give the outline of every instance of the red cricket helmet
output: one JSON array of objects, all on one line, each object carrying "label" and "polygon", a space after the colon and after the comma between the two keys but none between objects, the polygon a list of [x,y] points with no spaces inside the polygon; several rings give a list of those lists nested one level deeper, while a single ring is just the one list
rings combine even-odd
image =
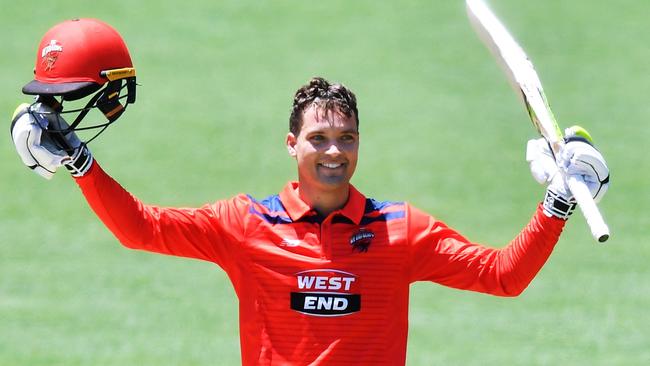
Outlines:
[{"label": "red cricket helmet", "polygon": [[[109,25],[96,19],[90,19],[84,18],[65,21],[56,25],[47,31],[41,41],[37,51],[35,67],[35,79],[23,87],[23,93],[33,95],[42,95],[61,96],[66,100],[73,100],[82,98],[100,89],[102,85],[117,78],[135,77],[135,71],[126,45],[119,33]],[[114,73],[120,71],[119,76]]]},{"label": "red cricket helmet", "polygon": [[[34,103],[41,102],[51,107],[58,118],[62,114],[79,113],[66,129],[49,126],[45,132],[64,136],[74,131],[101,129],[97,134],[85,143],[89,143],[120,117],[128,105],[135,102],[136,92],[136,74],[127,47],[119,33],[109,25],[96,19],[74,19],[57,24],[48,30],[42,39],[38,48],[34,73],[36,78],[23,87],[23,93],[38,96]],[[99,109],[108,121],[86,127],[78,127],[88,112],[95,108]],[[84,108],[65,110],[64,102],[83,98],[94,93]],[[123,105],[121,99],[127,99]]]}]

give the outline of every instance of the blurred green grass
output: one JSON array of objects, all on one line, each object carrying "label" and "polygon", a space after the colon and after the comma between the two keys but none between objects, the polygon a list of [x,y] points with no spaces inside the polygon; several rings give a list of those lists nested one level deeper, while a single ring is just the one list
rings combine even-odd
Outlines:
[{"label": "blurred green grass", "polygon": [[[72,17],[98,17],[117,27],[127,42],[139,75],[138,102],[91,147],[96,157],[117,180],[147,203],[192,206],[246,192],[261,197],[278,192],[286,180],[295,178],[294,164],[283,148],[292,93],[312,76],[319,75],[350,85],[359,98],[362,139],[360,166],[353,181],[365,194],[381,199],[408,200],[477,241],[501,247],[525,224],[544,191],[530,178],[523,158],[525,141],[534,136],[528,120],[494,61],[469,28],[461,2],[402,1],[398,2],[355,1],[303,2],[201,1],[187,2],[155,1],[101,3],[69,1],[3,3],[0,66],[0,109],[8,120],[16,104],[28,100],[19,90],[30,79],[38,40],[51,25]],[[636,0],[596,3],[584,0],[532,2],[492,0],[494,6],[534,60],[560,124],[582,123],[589,129],[610,164],[613,186],[601,206],[613,232],[607,245],[595,245],[578,213],[570,222],[550,261],[521,298],[503,299],[452,290],[426,283],[415,284],[412,293],[408,361],[410,365],[458,364],[529,365],[633,365],[650,363],[647,305],[650,301],[649,270],[650,198],[646,188],[650,172],[648,117],[650,38],[645,17],[650,4]],[[123,250],[90,212],[72,181],[63,172],[47,183],[22,167],[8,136],[0,141],[2,180],[0,187],[0,365],[195,365],[238,364],[237,301],[226,276],[212,264]]]}]

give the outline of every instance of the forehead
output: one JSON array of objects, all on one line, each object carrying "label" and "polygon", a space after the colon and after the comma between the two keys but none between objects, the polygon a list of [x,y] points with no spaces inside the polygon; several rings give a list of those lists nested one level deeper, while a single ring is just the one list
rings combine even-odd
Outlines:
[{"label": "forehead", "polygon": [[352,130],[356,132],[357,130],[356,120],[354,114],[348,117],[337,108],[331,108],[327,109],[315,104],[313,104],[304,110],[301,131],[308,131],[329,129],[342,130]]}]

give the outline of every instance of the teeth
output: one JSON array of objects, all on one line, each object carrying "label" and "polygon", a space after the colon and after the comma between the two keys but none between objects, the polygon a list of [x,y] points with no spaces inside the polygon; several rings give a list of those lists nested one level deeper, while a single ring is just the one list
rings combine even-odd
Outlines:
[{"label": "teeth", "polygon": [[340,167],[343,164],[337,163],[323,163],[322,165],[327,168],[331,168],[332,169]]}]

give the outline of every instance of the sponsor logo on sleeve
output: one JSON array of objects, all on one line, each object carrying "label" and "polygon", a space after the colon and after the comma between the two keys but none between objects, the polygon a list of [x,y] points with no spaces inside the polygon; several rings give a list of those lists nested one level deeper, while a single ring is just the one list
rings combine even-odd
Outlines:
[{"label": "sponsor logo on sleeve", "polygon": [[301,245],[302,243],[302,241],[297,239],[294,239],[284,238],[280,244],[281,247],[297,247]]},{"label": "sponsor logo on sleeve", "polygon": [[296,273],[296,291],[290,293],[290,308],[306,315],[329,317],[342,316],[351,314],[360,311],[361,305],[361,296],[359,293],[360,286],[359,279],[356,275],[343,271],[328,269],[312,270]]}]

